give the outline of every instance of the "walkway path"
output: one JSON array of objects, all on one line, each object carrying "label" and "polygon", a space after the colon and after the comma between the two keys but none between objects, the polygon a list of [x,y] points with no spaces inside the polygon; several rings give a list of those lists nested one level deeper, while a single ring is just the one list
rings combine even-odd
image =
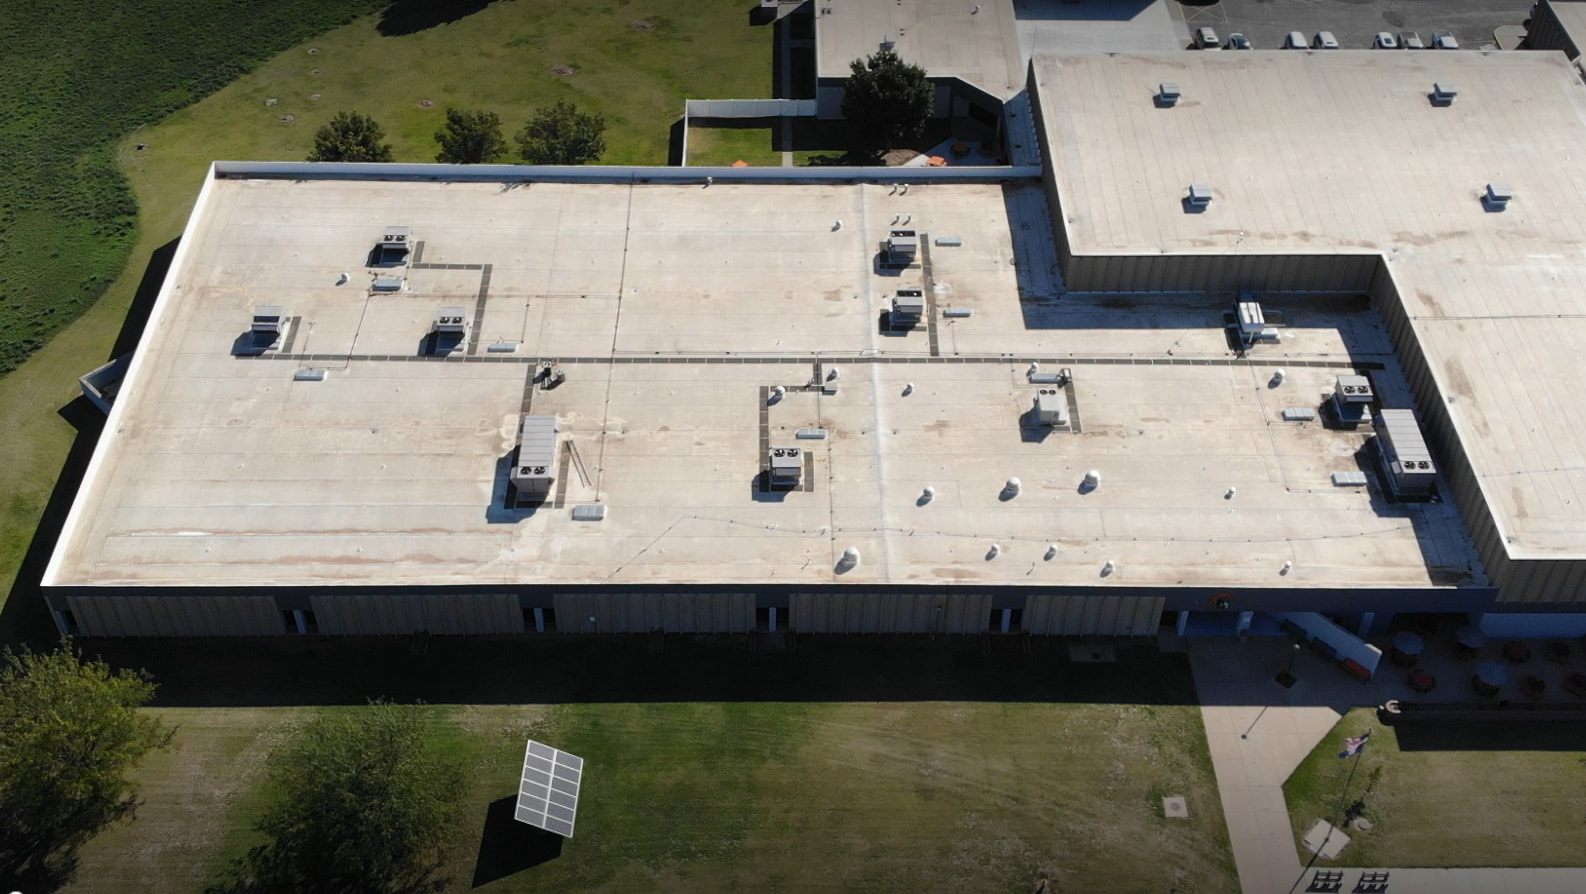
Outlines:
[{"label": "walkway path", "polygon": [[[1242,890],[1247,894],[1296,894],[1307,890],[1316,868],[1332,868],[1322,861],[1307,871],[1299,858],[1282,789],[1283,782],[1350,707],[1376,704],[1401,694],[1374,683],[1361,685],[1308,652],[1300,653],[1293,669],[1300,682],[1288,691],[1273,680],[1289,661],[1290,649],[1287,639],[1265,638],[1243,643],[1230,638],[1199,637],[1188,639],[1189,654],[1202,707],[1203,720]],[[1380,867],[1371,869],[1344,869],[1342,892],[1352,892],[1364,871],[1389,871],[1389,883],[1382,894],[1586,894],[1586,869],[1566,868],[1508,869],[1441,869]]]}]

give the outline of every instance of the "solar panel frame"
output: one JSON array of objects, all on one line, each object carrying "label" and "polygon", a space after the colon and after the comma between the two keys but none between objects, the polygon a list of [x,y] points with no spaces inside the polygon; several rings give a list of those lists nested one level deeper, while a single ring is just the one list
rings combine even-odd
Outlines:
[{"label": "solar panel frame", "polygon": [[517,821],[569,838],[573,837],[583,769],[583,759],[534,740],[527,740],[524,762],[514,816]]}]

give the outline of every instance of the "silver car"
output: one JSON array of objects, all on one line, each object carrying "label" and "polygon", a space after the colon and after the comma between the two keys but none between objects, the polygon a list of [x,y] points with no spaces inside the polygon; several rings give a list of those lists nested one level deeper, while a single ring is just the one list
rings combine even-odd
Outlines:
[{"label": "silver car", "polygon": [[1395,36],[1389,32],[1378,32],[1375,36],[1373,43],[1374,48],[1381,49],[1399,49],[1399,43]]},{"label": "silver car", "polygon": [[1292,31],[1287,34],[1283,47],[1286,49],[1308,49],[1308,44],[1302,32],[1296,31]]},{"label": "silver car", "polygon": [[1453,34],[1448,31],[1436,31],[1433,35],[1433,47],[1437,49],[1459,49],[1459,45]]},{"label": "silver car", "polygon": [[1316,34],[1312,45],[1314,49],[1334,50],[1339,49],[1339,44],[1332,32],[1328,31],[1321,31]]}]

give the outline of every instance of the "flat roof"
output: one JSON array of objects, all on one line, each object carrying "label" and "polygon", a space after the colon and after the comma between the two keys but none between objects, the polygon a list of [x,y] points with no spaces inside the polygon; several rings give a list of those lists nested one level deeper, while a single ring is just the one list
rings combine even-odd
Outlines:
[{"label": "flat roof", "polygon": [[[1035,60],[1042,118],[1074,254],[1368,253],[1385,257],[1426,360],[1511,558],[1586,558],[1586,399],[1567,373],[1586,346],[1586,150],[1586,90],[1560,53],[1340,51],[1202,52],[1161,56],[1068,56]],[[1211,184],[1214,199],[1205,214],[1186,214],[1180,203],[1191,181]],[[1515,198],[1501,214],[1487,211],[1478,197],[1493,180],[1510,183]],[[1183,96],[1175,108],[1156,108],[1151,96],[1164,79],[1179,83]],[[1435,81],[1458,87],[1455,103],[1439,108],[1427,98]]]},{"label": "flat roof", "polygon": [[[1430,587],[1481,580],[1472,545],[1452,504],[1389,505],[1363,488],[1333,487],[1330,473],[1358,469],[1366,434],[1282,421],[1285,406],[1316,406],[1337,375],[1370,368],[1381,389],[1406,389],[1382,322],[1364,302],[1285,300],[1285,338],[1238,359],[1224,331],[1229,300],[1201,295],[1023,300],[1013,235],[1044,202],[1038,180],[982,184],[687,184],[216,179],[209,183],[46,574],[46,585],[162,586],[636,584],[972,584],[1026,586]],[[507,464],[524,414],[557,416],[563,445],[552,500],[532,511],[506,507]],[[1026,375],[1032,357],[1048,372],[1071,368],[1077,431],[1044,431],[1027,419],[1037,388]],[[365,258],[391,220],[411,223],[415,248],[402,293],[371,293]],[[462,304],[475,314],[470,348],[445,360],[420,357],[437,307]],[[765,445],[806,447],[813,460],[798,491],[765,494],[757,485]],[[284,304],[293,322],[275,351],[238,356],[254,305]],[[907,335],[881,332],[882,314],[897,288],[925,288],[936,312]],[[903,218],[922,234],[922,265],[897,273],[877,266],[878,245]],[[567,381],[551,389],[534,382],[541,361],[559,361]],[[572,507],[598,501],[609,509],[603,522],[572,521]],[[837,567],[847,547],[862,551],[858,568]],[[1101,472],[1101,487],[1080,492],[1089,469]],[[297,380],[300,369],[325,370],[322,381]],[[824,440],[799,440],[801,429],[823,429]]]},{"label": "flat roof", "polygon": [[817,78],[848,78],[852,62],[878,52],[884,40],[893,40],[896,53],[905,61],[922,67],[931,77],[957,77],[1003,100],[1024,89],[1027,68],[1022,54],[1011,0],[910,0],[905,4],[892,0],[816,0]]}]

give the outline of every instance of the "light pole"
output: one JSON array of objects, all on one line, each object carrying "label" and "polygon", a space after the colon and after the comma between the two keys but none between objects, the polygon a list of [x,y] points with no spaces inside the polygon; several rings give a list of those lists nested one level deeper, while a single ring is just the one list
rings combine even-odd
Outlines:
[{"label": "light pole", "polygon": [[1300,643],[1293,643],[1288,664],[1284,671],[1277,675],[1276,680],[1279,684],[1286,688],[1291,688],[1296,681],[1293,671],[1294,664],[1301,649]]}]

